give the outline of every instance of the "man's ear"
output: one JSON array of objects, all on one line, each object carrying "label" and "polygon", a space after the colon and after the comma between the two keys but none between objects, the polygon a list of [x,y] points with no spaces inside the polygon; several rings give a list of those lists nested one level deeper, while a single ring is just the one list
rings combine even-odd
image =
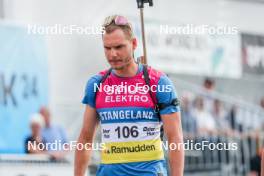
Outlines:
[{"label": "man's ear", "polygon": [[137,40],[138,39],[134,38],[132,40],[132,47],[134,51],[137,47]]}]

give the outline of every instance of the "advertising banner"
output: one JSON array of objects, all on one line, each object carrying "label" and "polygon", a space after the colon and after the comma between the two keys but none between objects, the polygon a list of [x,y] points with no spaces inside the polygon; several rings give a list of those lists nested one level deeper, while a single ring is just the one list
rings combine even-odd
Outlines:
[{"label": "advertising banner", "polygon": [[29,119],[32,114],[37,112],[42,105],[46,105],[48,101],[48,82],[47,57],[44,40],[40,36],[34,35],[30,35],[27,33],[27,29],[19,26],[0,24],[0,153],[20,153],[24,152],[24,141],[26,137],[30,132],[29,123]]}]

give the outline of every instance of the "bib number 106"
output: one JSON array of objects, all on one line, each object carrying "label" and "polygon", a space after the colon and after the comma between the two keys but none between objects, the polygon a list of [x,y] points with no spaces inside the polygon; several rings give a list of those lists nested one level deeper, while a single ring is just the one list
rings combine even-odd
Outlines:
[{"label": "bib number 106", "polygon": [[114,130],[117,132],[118,138],[122,138],[121,137],[125,138],[129,138],[130,136],[135,138],[138,137],[139,133],[138,131],[138,127],[136,126],[130,126],[132,127],[125,126],[121,127],[119,126]]}]

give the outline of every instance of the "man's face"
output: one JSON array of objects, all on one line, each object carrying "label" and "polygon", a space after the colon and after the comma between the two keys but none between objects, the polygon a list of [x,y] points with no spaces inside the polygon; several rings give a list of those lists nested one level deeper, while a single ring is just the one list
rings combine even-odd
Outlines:
[{"label": "man's face", "polygon": [[110,33],[105,33],[103,37],[103,41],[105,54],[108,61],[112,68],[117,70],[121,70],[125,68],[133,61],[133,53],[137,45],[137,42],[135,38],[130,40],[126,37],[125,33],[120,29],[117,29]]},{"label": "man's face", "polygon": [[32,123],[31,126],[32,135],[35,136],[35,135],[39,135],[41,130],[41,126],[40,125],[36,123]]}]

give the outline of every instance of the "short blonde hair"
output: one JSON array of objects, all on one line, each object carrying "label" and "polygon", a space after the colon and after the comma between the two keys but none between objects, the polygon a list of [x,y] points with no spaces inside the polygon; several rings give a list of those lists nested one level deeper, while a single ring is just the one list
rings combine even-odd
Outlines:
[{"label": "short blonde hair", "polygon": [[[104,26],[105,33],[109,34],[110,33],[114,32],[115,30],[120,29],[123,31],[127,38],[128,39],[130,40],[134,38],[134,34],[133,31],[132,26],[124,16],[118,15],[114,15],[106,17],[102,26],[103,28]],[[117,18],[120,18],[126,21],[125,22],[124,24],[116,24],[116,20]]]}]

